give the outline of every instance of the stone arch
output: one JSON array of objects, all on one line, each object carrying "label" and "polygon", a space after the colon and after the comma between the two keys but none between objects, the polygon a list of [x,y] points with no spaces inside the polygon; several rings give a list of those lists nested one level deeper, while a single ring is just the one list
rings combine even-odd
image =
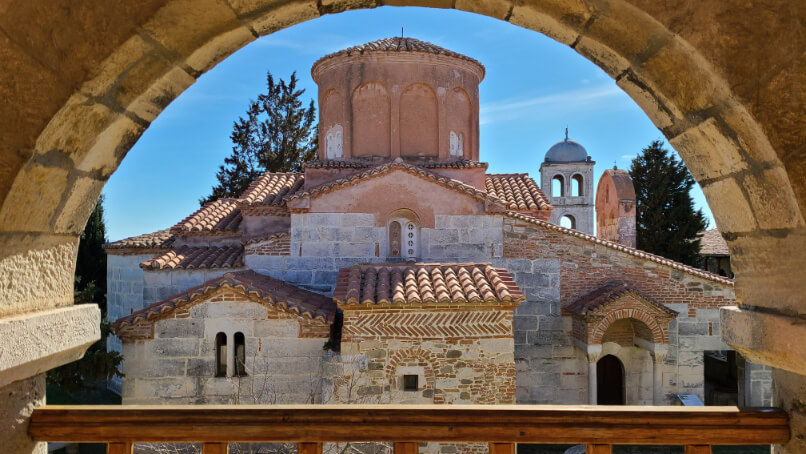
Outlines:
[{"label": "stone arch", "polygon": [[439,153],[439,126],[438,107],[436,94],[430,86],[420,83],[410,85],[404,89],[400,97],[399,107],[400,135],[400,155],[414,157],[421,156],[436,157]]},{"label": "stone arch", "polygon": [[652,314],[641,308],[634,308],[634,309],[614,311],[608,313],[594,325],[591,335],[591,344],[602,344],[605,333],[612,324],[620,320],[629,319],[633,319],[640,322],[648,328],[651,333],[651,342],[658,344],[664,343],[668,343],[668,336]]},{"label": "stone arch", "polygon": [[573,230],[577,229],[577,221],[574,215],[569,213],[564,213],[559,219],[559,223],[562,227],[569,228]]},{"label": "stone arch", "polygon": [[570,182],[570,196],[586,196],[584,188],[584,176],[578,173],[574,173],[571,177]]},{"label": "stone arch", "polygon": [[[471,140],[472,132],[472,110],[470,98],[464,89],[460,87],[455,87],[447,93],[446,108],[446,121],[449,132],[457,135],[457,142],[462,144],[461,153],[454,154],[461,157],[470,158],[473,144]],[[453,151],[453,146],[448,148]]]},{"label": "stone arch", "polygon": [[[762,312],[751,309],[757,306],[788,320],[806,311],[800,276],[806,263],[806,232],[803,213],[806,208],[806,172],[799,146],[804,142],[800,122],[804,103],[799,77],[804,45],[799,36],[803,13],[783,1],[761,18],[758,5],[712,4],[682,29],[680,21],[691,19],[691,8],[665,6],[663,2],[632,3],[626,0],[582,0],[574,3],[539,0],[532,2],[456,2],[457,9],[486,15],[545,34],[567,45],[602,68],[644,111],[670,141],[702,187],[720,230],[727,237],[736,272],[736,294],[746,316],[762,323]],[[151,121],[200,75],[255,38],[324,15],[366,5],[349,1],[280,3],[267,0],[248,2],[205,2],[205,7],[189,9],[179,0],[147,3],[128,14],[126,9],[104,9],[102,4],[71,8],[60,2],[60,15],[46,16],[21,1],[3,9],[8,39],[1,44],[8,64],[1,87],[6,102],[0,108],[3,129],[0,160],[0,268],[13,284],[5,290],[0,317],[73,304],[72,283],[77,239],[106,181]],[[790,357],[771,350],[757,359],[794,372],[802,371],[806,356]],[[744,63],[747,48],[770,59],[748,71]],[[792,42],[789,54],[761,34],[770,29],[778,30],[780,42]],[[38,38],[51,28],[59,31],[57,41]],[[732,39],[712,40],[714,28]],[[783,380],[777,392],[799,386]],[[761,19],[766,26],[742,27],[735,24],[756,24]],[[420,5],[415,0],[404,0],[396,5]]]},{"label": "stone arch", "polygon": [[550,191],[551,197],[564,197],[566,194],[566,190],[565,175],[559,173],[551,177],[551,187]]},{"label": "stone arch", "polygon": [[391,389],[395,391],[399,390],[397,380],[397,369],[402,365],[417,362],[424,370],[425,385],[424,390],[430,389],[435,395],[437,392],[435,382],[437,359],[433,353],[418,346],[395,351],[392,355],[390,355],[385,367],[386,376]]},{"label": "stone arch", "polygon": [[352,151],[348,156],[390,156],[390,99],[386,89],[382,84],[375,82],[368,82],[359,86],[354,90],[351,98],[352,114]]}]

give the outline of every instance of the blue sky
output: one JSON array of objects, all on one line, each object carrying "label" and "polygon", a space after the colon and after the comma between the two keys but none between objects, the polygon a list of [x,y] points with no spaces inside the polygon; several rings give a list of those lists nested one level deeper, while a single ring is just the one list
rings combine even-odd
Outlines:
[{"label": "blue sky", "polygon": [[[107,232],[110,241],[169,227],[198,208],[198,199],[211,191],[217,169],[231,150],[230,134],[233,122],[244,113],[249,102],[265,89],[266,70],[285,80],[296,70],[306,100],[316,98],[316,87],[310,75],[310,66],[321,56],[353,45],[401,34],[401,26],[405,34],[473,57],[485,65],[487,73],[480,87],[480,160],[488,162],[490,173],[528,172],[539,182],[539,166],[549,146],[562,139],[567,125],[570,138],[583,144],[596,162],[595,179],[608,167],[629,168],[630,161],[646,144],[664,137],[643,112],[603,71],[568,47],[532,31],[497,20],[468,13],[432,9],[383,7],[378,9],[348,12],[309,21],[254,41],[209,71],[165,109],[137,142],[104,188]],[[713,227],[712,217],[699,187],[694,193],[696,206],[703,208]]]}]

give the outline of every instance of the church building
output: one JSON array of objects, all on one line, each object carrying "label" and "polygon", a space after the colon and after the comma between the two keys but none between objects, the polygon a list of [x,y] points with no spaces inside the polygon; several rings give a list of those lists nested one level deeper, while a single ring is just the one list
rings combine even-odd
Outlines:
[{"label": "church building", "polygon": [[[311,69],[319,90],[319,157],[298,173],[265,173],[238,197],[211,202],[168,229],[107,244],[109,317],[115,334],[108,343],[123,354],[122,380],[114,383],[126,404],[254,403],[610,404],[663,405],[679,403],[686,394],[706,403],[740,401],[749,405],[770,404],[769,371],[744,361],[720,340],[719,307],[735,303],[732,280],[635,249],[635,203],[623,171],[607,171],[599,185],[594,222],[593,161],[583,146],[566,137],[548,150],[541,166],[541,188],[527,173],[491,174],[479,151],[479,87],[486,69],[474,59],[413,38],[390,38],[360,45],[320,58]],[[565,216],[571,228],[558,225]]]}]

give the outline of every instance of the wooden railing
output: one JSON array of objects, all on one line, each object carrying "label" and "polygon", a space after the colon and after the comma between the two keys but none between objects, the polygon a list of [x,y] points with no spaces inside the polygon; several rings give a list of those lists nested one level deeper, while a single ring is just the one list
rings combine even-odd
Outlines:
[{"label": "wooden railing", "polygon": [[779,409],[738,410],[734,407],[661,407],[587,406],[412,406],[388,405],[225,406],[46,406],[34,410],[29,429],[30,436],[39,441],[108,443],[108,453],[131,454],[134,442],[201,442],[204,454],[226,454],[228,442],[298,442],[299,454],[321,454],[323,442],[393,442],[395,454],[417,454],[418,442],[489,442],[490,454],[515,454],[515,443],[587,444],[587,454],[611,453],[613,444],[650,445],[685,445],[687,454],[710,454],[712,445],[783,444],[789,439],[788,415]]}]

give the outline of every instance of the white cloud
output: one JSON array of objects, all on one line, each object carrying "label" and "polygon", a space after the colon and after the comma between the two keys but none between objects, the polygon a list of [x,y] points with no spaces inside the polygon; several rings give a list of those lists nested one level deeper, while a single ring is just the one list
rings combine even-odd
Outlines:
[{"label": "white cloud", "polygon": [[560,111],[566,113],[570,111],[613,110],[623,107],[622,102],[626,97],[619,87],[614,84],[610,84],[545,95],[540,95],[525,99],[519,98],[511,98],[485,104],[480,107],[480,124],[487,124],[519,118],[526,116],[533,118],[546,115],[555,115]]}]

